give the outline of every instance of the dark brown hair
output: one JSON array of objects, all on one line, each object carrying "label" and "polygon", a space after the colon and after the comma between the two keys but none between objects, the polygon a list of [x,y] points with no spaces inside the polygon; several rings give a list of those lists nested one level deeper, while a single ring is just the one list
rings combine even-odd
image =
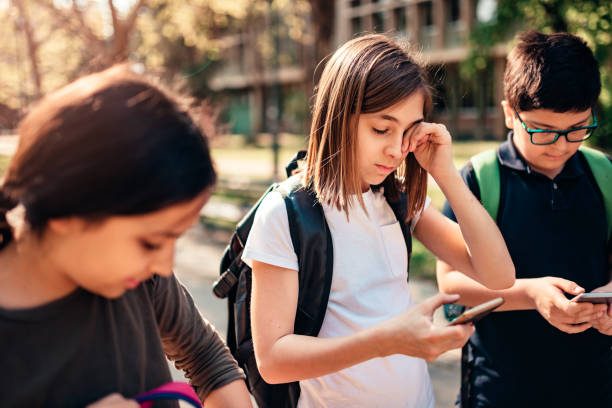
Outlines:
[{"label": "dark brown hair", "polygon": [[6,221],[6,212],[20,203],[25,207],[27,222],[32,230],[42,232],[49,219],[76,216],[96,220],[113,215],[131,215],[149,213],[193,198],[214,184],[216,177],[206,140],[185,111],[167,94],[141,77],[122,67],[114,67],[100,73],[87,76],[47,96],[28,114],[19,127],[19,146],[9,165],[0,193],[0,229],[2,236],[1,248],[12,239],[12,232]]},{"label": "dark brown hair", "polygon": [[[357,125],[359,114],[384,110],[416,92],[422,92],[425,98],[424,115],[431,111],[431,94],[424,72],[405,48],[383,35],[367,35],[349,41],[335,52],[325,67],[318,85],[309,142],[304,182],[312,186],[320,201],[332,205],[347,212],[351,204],[350,196],[355,195],[362,206],[361,186],[356,161]],[[427,186],[427,173],[420,166],[411,152],[402,166],[388,176],[382,184],[388,197],[393,200],[397,199],[400,191],[406,192],[408,200],[407,218],[412,218],[424,205]]]},{"label": "dark brown hair", "polygon": [[566,33],[545,34],[533,31],[527,31],[518,36],[519,41],[508,55],[504,79],[504,96],[509,105],[520,111],[527,111],[537,109],[548,109],[557,112],[584,111],[594,106],[601,90],[599,66],[591,50],[580,37]]}]

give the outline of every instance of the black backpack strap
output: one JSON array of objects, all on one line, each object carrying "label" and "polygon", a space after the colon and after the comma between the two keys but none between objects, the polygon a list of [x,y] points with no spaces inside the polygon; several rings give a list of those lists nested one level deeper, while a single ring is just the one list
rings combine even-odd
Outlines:
[{"label": "black backpack strap", "polygon": [[223,256],[220,266],[220,277],[213,285],[213,293],[219,298],[225,298],[229,296],[237,283],[244,263],[242,260],[242,253],[251,228],[253,223],[256,212],[261,203],[268,193],[278,187],[278,184],[272,184],[264,193],[257,202],[237,224],[234,234]]},{"label": "black backpack strap", "polygon": [[298,306],[294,328],[294,333],[312,336],[317,336],[322,324],[329,298],[333,269],[333,246],[331,234],[324,215],[323,209],[314,192],[309,188],[302,186],[300,175],[289,178],[277,188],[285,200],[291,237],[298,260],[299,274],[299,283]]},{"label": "black backpack strap", "polygon": [[393,200],[390,199],[385,195],[386,200],[393,211],[397,220],[399,221],[401,229],[406,245],[408,253],[408,259],[407,272],[409,276],[410,263],[410,259],[412,254],[412,240],[410,228],[410,223],[406,223],[407,213],[407,198],[405,193],[401,192],[399,194],[399,199]]}]

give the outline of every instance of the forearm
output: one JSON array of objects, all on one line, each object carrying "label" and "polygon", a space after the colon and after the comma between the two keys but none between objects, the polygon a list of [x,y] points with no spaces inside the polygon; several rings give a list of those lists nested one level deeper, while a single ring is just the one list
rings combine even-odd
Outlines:
[{"label": "forearm", "polygon": [[236,380],[212,390],[203,401],[204,405],[208,408],[237,408],[250,407],[252,406],[250,396],[243,380]]},{"label": "forearm", "polygon": [[500,287],[507,287],[511,285],[515,277],[514,267],[503,238],[496,224],[487,212],[469,190],[457,172],[453,170],[444,176],[436,179],[454,212],[470,256],[470,260],[474,273],[482,277],[481,282],[492,282],[487,286]]},{"label": "forearm", "polygon": [[233,358],[229,350],[213,326],[201,316],[190,295],[187,291],[175,278],[158,278],[155,290],[154,304],[156,311],[159,333],[165,353],[178,369],[184,371],[201,398],[205,398],[212,390],[239,379],[244,379],[244,374]]},{"label": "forearm", "polygon": [[455,270],[451,270],[442,274],[438,270],[438,283],[441,291],[446,293],[459,294],[460,298],[458,302],[462,305],[471,307],[492,299],[498,297],[504,297],[505,303],[497,311],[523,310],[528,310],[535,309],[535,303],[529,292],[532,282],[528,279],[516,279],[514,285],[508,289],[498,290],[491,290],[460,272]]},{"label": "forearm", "polygon": [[256,356],[260,373],[267,383],[282,383],[323,376],[371,359],[385,355],[385,343],[381,325],[379,325],[347,336],[334,338],[322,338],[290,334],[279,339],[267,350],[258,354],[256,349]]}]

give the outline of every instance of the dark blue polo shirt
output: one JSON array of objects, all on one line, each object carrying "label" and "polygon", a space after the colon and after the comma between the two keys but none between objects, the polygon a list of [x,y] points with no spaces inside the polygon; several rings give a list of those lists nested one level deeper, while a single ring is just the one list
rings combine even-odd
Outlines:
[{"label": "dark blue polo shirt", "polygon": [[[552,326],[536,310],[495,312],[476,324],[476,331],[468,342],[470,381],[472,399],[470,407],[522,408],[529,407],[612,407],[612,336],[604,336],[593,328],[579,334],[567,334]],[[567,161],[562,171],[552,180],[530,168],[515,147],[510,133],[507,141],[501,144],[498,150],[501,186],[499,211],[497,222],[515,266],[517,278],[561,277],[575,282],[588,291],[611,282],[608,261],[612,246],[608,241],[605,209],[600,191],[582,154],[578,152]],[[481,196],[471,162],[460,171],[466,183],[477,198]],[[447,202],[442,212],[451,219],[456,219]]]}]

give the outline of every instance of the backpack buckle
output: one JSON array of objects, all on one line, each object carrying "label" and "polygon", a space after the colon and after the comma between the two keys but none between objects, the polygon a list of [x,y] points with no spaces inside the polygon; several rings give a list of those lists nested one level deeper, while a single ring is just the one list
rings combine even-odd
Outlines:
[{"label": "backpack buckle", "polygon": [[219,279],[213,283],[213,292],[217,297],[222,299],[227,297],[229,293],[238,281],[238,278],[228,269],[222,274],[221,274]]}]

